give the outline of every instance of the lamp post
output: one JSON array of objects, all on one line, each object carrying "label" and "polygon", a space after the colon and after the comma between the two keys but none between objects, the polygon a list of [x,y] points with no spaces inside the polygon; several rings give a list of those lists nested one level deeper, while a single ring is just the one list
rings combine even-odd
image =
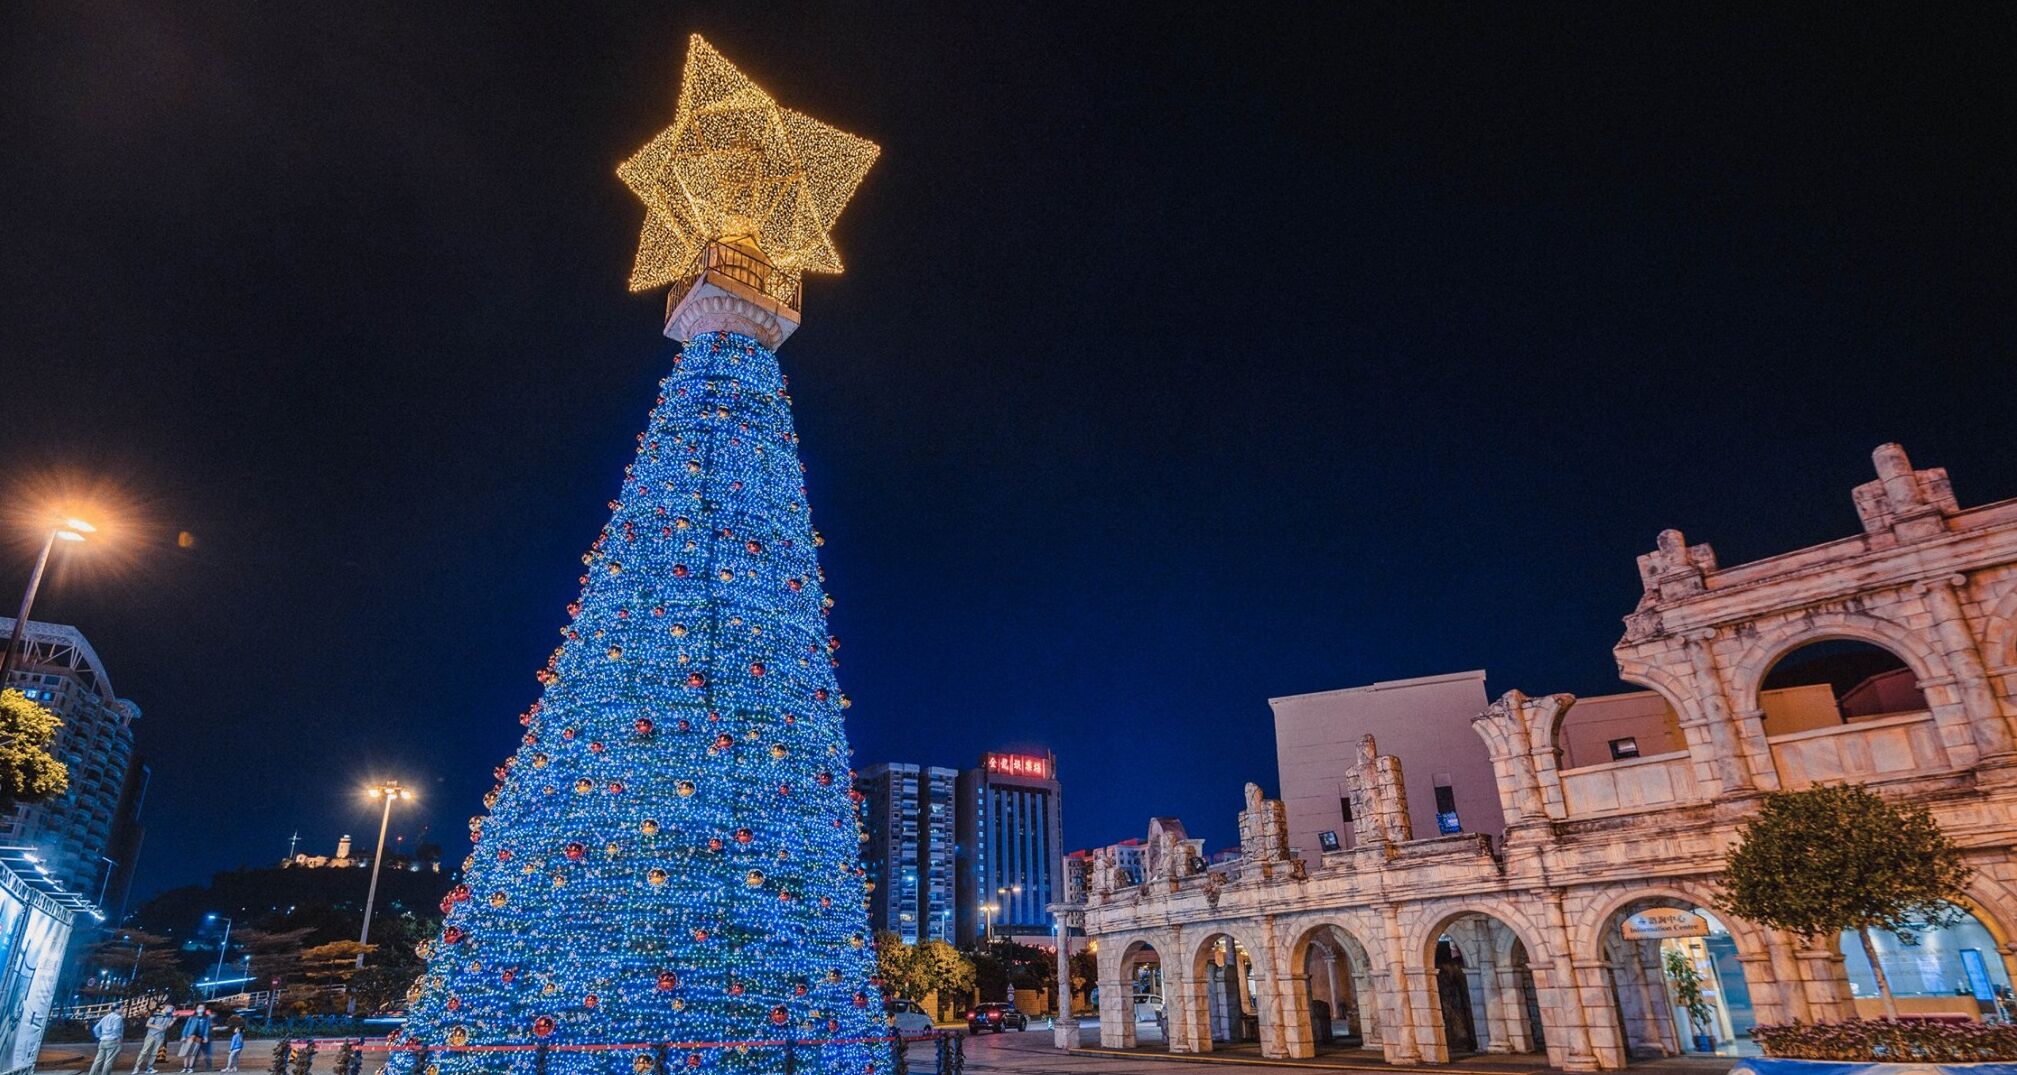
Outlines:
[{"label": "lamp post", "polygon": [[[1001,901],[1005,905],[1012,903],[1013,899],[1022,893],[1023,887],[1020,883],[1006,886],[998,886],[996,892],[998,897],[1007,897]],[[998,907],[998,912],[1005,914],[1008,909],[1006,906]],[[992,943],[993,937],[991,932],[990,940]]]},{"label": "lamp post", "polygon": [[997,905],[992,902],[983,902],[978,908],[984,915],[986,940],[989,945],[993,945],[994,939],[993,916],[997,909]]},{"label": "lamp post", "polygon": [[222,977],[222,968],[224,964],[231,929],[234,923],[233,917],[227,916],[221,916],[215,913],[211,913],[206,916],[206,921],[214,921],[220,918],[225,922],[225,929],[220,943],[219,954],[211,985],[210,995],[214,1000],[216,988]]},{"label": "lamp post", "polygon": [[59,526],[52,528],[44,542],[34,567],[17,616],[13,625],[12,634],[5,653],[0,655],[0,688],[4,688],[24,639],[25,630],[49,559],[57,542],[83,542],[87,534],[96,533],[96,527],[82,519],[68,518]]},{"label": "lamp post", "polygon": [[[363,948],[368,942],[376,890],[382,865],[385,840],[389,825],[390,808],[395,800],[411,798],[411,793],[396,781],[382,781],[365,788],[367,796],[384,800],[381,819],[359,941],[360,947],[355,966],[361,970],[366,962]],[[355,993],[351,992],[347,1007],[350,1014],[355,1014]]]}]

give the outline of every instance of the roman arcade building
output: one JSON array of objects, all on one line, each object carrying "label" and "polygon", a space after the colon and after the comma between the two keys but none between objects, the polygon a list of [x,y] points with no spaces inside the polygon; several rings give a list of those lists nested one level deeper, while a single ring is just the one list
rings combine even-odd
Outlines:
[{"label": "roman arcade building", "polygon": [[[1560,741],[1577,699],[1509,691],[1469,721],[1490,758],[1505,834],[1413,835],[1399,762],[1367,737],[1341,773],[1342,813],[1356,839],[1335,850],[1290,847],[1285,809],[1249,784],[1238,859],[1209,867],[1181,850],[1181,827],[1161,818],[1140,883],[1096,853],[1059,909],[1097,944],[1101,1045],[1130,1048],[1160,1037],[1170,1051],[1204,1052],[1229,1041],[1257,1041],[1266,1057],[1309,1057],[1332,1042],[1379,1049],[1392,1064],[1442,1062],[1467,1052],[1545,1053],[1549,1064],[1571,1071],[1616,1070],[1633,1058],[1692,1051],[1761,1023],[1839,1019],[1876,1011],[1853,984],[1869,965],[1833,938],[1806,940],[1715,911],[1716,877],[1738,826],[1766,792],[1848,780],[1928,807],[1975,864],[1964,936],[1928,937],[1892,977],[1924,971],[1926,996],[1901,998],[1907,1013],[1983,1003],[2011,982],[2017,910],[2017,499],[1962,510],[1943,470],[1915,470],[1896,444],[1876,450],[1877,479],[1853,490],[1862,534],[1752,563],[1722,567],[1711,548],[1668,530],[1638,563],[1644,593],[1613,653],[1622,677],[1665,702],[1666,724],[1635,737],[1633,754],[1564,766]],[[1766,699],[1775,667],[1796,649],[1833,639],[1880,647],[1910,671],[1842,692],[1839,717],[1790,724]],[[1675,1008],[1669,977],[1674,960],[1701,968],[1717,1014],[1705,1027]]]}]

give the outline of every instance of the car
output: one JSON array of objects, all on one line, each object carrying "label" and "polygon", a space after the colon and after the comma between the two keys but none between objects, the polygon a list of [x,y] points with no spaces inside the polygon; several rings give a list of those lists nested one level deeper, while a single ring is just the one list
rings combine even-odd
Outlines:
[{"label": "car", "polygon": [[917,1001],[894,997],[885,1002],[885,1010],[888,1024],[897,1034],[905,1036],[929,1033],[935,1027],[932,1018]]},{"label": "car", "polygon": [[978,1005],[968,1013],[967,1018],[970,1033],[977,1034],[985,1030],[1002,1032],[1012,1027],[1018,1030],[1026,1030],[1028,1023],[1027,1016],[1008,1003],[991,1002]]}]

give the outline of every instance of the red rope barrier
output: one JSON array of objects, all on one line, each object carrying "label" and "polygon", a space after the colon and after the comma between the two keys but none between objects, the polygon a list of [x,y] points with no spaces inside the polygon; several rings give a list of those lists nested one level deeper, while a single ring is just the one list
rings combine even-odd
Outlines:
[{"label": "red rope barrier", "polygon": [[752,1047],[809,1046],[930,1041],[941,1035],[937,1031],[920,1035],[815,1039],[784,1039],[713,1042],[699,1041],[677,1042],[601,1043],[529,1043],[453,1046],[341,1037],[327,1038],[283,1039],[298,1044],[311,1043],[319,1047],[340,1045],[347,1042],[364,1051],[427,1051],[435,1053],[471,1052],[531,1052],[543,1048],[551,1052],[585,1052],[656,1049],[685,1050]]}]

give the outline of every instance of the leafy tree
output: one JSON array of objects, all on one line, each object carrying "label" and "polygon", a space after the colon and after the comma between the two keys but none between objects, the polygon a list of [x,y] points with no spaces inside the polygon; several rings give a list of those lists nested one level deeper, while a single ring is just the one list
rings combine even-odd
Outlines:
[{"label": "leafy tree", "polygon": [[876,934],[877,958],[877,973],[882,982],[882,990],[885,996],[920,998],[931,988],[922,971],[926,969],[920,962],[916,948],[905,943],[900,935],[893,931],[881,931]]},{"label": "leafy tree", "polygon": [[114,990],[123,995],[132,996],[165,990],[178,999],[187,993],[191,980],[180,968],[180,952],[170,937],[129,928],[106,936],[88,948],[85,958],[86,965],[101,973],[125,981],[125,985]]},{"label": "leafy tree", "polygon": [[1740,841],[1728,855],[1719,903],[1730,913],[1809,938],[1855,930],[1875,975],[1887,1017],[1896,1018],[1896,1005],[1869,931],[1884,929],[1911,944],[1919,931],[1953,925],[1966,915],[1959,906],[1972,873],[1959,848],[1942,832],[1926,807],[1895,804],[1859,785],[1834,785],[1766,795],[1760,813],[1740,827]]},{"label": "leafy tree", "polygon": [[943,1021],[948,1004],[953,998],[967,996],[974,989],[976,971],[973,963],[954,946],[943,940],[931,940],[914,947],[914,959],[920,979],[937,1000],[935,1017]]},{"label": "leafy tree", "polygon": [[1097,985],[1097,953],[1089,949],[1081,949],[1070,956],[1069,965],[1072,993],[1090,1002],[1091,990]]},{"label": "leafy tree", "polygon": [[0,690],[0,807],[47,801],[63,793],[68,787],[67,766],[53,755],[50,748],[62,726],[61,720],[49,709],[31,700],[19,689]]}]

